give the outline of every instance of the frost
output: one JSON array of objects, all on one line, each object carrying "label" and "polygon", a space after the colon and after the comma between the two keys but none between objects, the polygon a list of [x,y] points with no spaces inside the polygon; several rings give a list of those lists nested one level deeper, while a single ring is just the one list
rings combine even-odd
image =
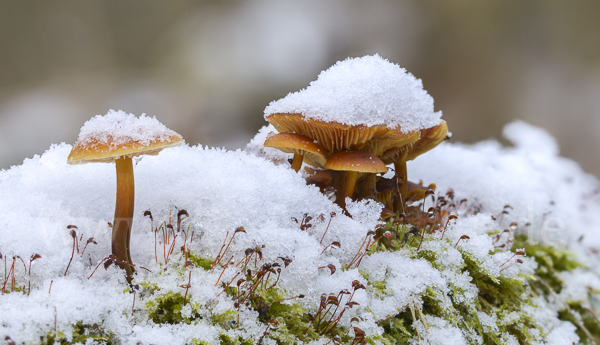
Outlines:
[{"label": "frost", "polygon": [[441,112],[434,112],[433,99],[423,88],[422,82],[404,69],[377,55],[351,58],[338,62],[327,70],[320,73],[317,80],[311,82],[307,88],[290,94],[279,100],[271,102],[264,111],[265,116],[278,113],[301,113],[305,118],[327,122],[336,122],[351,125],[364,125],[368,126],[383,125],[392,128],[400,127],[403,132],[407,132],[435,126],[440,123]]}]

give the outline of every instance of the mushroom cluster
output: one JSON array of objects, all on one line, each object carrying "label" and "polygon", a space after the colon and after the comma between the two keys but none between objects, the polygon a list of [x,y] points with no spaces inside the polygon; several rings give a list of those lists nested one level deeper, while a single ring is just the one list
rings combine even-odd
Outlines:
[{"label": "mushroom cluster", "polygon": [[156,119],[148,117],[143,114],[139,117],[120,111],[110,110],[105,116],[98,115],[89,120],[84,124],[68,158],[68,164],[81,164],[93,162],[115,162],[116,168],[116,202],[114,218],[112,225],[112,254],[116,256],[119,261],[119,266],[126,271],[128,283],[130,283],[134,272],[133,263],[130,252],[130,243],[135,197],[134,178],[132,158],[148,154],[157,154],[165,148],[179,145],[184,142],[182,136],[166,127]]},{"label": "mushroom cluster", "polygon": [[[422,87],[422,82],[401,68],[379,56],[375,55],[341,61],[322,73],[306,88],[271,103],[265,110],[265,117],[279,132],[268,137],[264,144],[295,155],[291,166],[298,172],[302,162],[312,166],[315,173],[306,179],[324,189],[330,186],[336,190],[336,203],[345,209],[346,198],[356,199],[373,198],[383,203],[394,212],[404,212],[407,198],[418,200],[426,195],[417,191],[428,189],[424,186],[408,183],[406,162],[430,150],[446,139],[448,131],[445,121],[440,119],[442,113],[433,111],[433,100]],[[380,175],[386,172],[388,164],[393,164],[396,175],[392,180],[383,179]]]}]

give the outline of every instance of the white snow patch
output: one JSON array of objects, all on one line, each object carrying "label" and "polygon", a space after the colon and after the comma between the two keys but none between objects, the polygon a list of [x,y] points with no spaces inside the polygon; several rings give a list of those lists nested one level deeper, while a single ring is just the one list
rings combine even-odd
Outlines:
[{"label": "white snow patch", "polygon": [[85,122],[80,131],[77,141],[83,143],[92,142],[114,146],[130,142],[136,142],[142,145],[147,145],[151,143],[167,141],[171,137],[179,135],[169,129],[154,117],[149,117],[144,114],[138,117],[132,114],[120,110],[116,111],[111,109],[106,115],[97,115]]},{"label": "white snow patch", "polygon": [[302,114],[305,118],[327,122],[336,122],[351,125],[364,125],[368,126],[383,125],[392,128],[400,127],[403,132],[407,132],[432,127],[440,123],[441,112],[434,112],[433,99],[423,88],[422,82],[404,69],[377,55],[358,58],[349,58],[339,62],[319,74],[318,78],[305,89],[292,93],[281,99],[270,103],[264,111],[265,116],[278,113],[293,113]]}]

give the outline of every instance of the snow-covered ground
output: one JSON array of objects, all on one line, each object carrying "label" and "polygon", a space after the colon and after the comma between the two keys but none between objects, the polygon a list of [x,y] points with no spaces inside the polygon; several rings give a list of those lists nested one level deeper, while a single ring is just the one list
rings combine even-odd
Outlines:
[{"label": "snow-covered ground", "polygon": [[[265,261],[278,261],[277,256],[294,259],[281,273],[280,285],[290,297],[303,293],[307,297],[299,301],[307,308],[317,308],[319,296],[350,288],[353,280],[364,281],[358,269],[340,270],[352,259],[365,236],[378,222],[380,206],[372,201],[353,204],[349,208],[353,218],[343,215],[340,209],[288,167],[239,151],[228,151],[210,148],[181,146],[139,160],[135,166],[136,200],[131,250],[134,263],[148,268],[152,273],[139,269],[134,282],[151,281],[163,291],[183,292],[187,279],[175,266],[182,266],[181,252],[176,250],[166,272],[156,261],[151,221],[142,214],[150,209],[157,224],[184,208],[191,216],[182,223],[194,233],[189,247],[197,255],[215,259],[227,234],[243,225],[246,232],[237,234],[228,252],[240,261],[246,249],[261,246]],[[99,163],[73,166],[65,163],[72,146],[59,143],[43,154],[0,173],[0,250],[10,270],[13,255],[19,255],[28,267],[31,255],[38,254],[42,257],[34,261],[29,272],[17,258],[15,276],[17,286],[31,286],[31,293],[0,294],[0,333],[18,342],[33,343],[55,328],[69,335],[71,325],[81,321],[88,324],[101,323],[126,343],[185,344],[195,338],[212,343],[218,342],[219,327],[203,321],[190,325],[156,325],[146,319],[142,311],[132,312],[133,295],[122,291],[127,288],[122,271],[112,266],[107,270],[101,268],[88,280],[97,263],[110,253],[110,229],[106,222],[112,221],[115,195],[114,165]],[[600,222],[596,216],[600,211],[597,195],[598,182],[572,162],[558,156],[554,142],[543,130],[521,123],[514,123],[506,127],[506,136],[514,140],[516,147],[505,148],[493,141],[470,146],[446,143],[416,160],[409,166],[410,178],[437,183],[440,192],[453,187],[457,199],[468,198],[481,206],[480,214],[462,219],[446,233],[452,242],[467,233],[471,240],[463,246],[479,255],[498,275],[500,259],[487,255],[492,245],[486,232],[499,227],[490,217],[501,212],[506,203],[514,208],[503,222],[530,220],[533,237],[568,244],[580,254],[580,259],[593,264],[597,259],[587,255],[586,249],[598,247]],[[375,321],[408,306],[412,296],[430,285],[446,291],[448,280],[425,261],[403,257],[402,253],[377,253],[365,257],[360,267],[374,276],[388,274],[388,287],[394,292],[383,301],[361,289],[354,298],[361,305],[347,314],[361,318],[360,326],[368,335],[381,332]],[[208,271],[194,267],[191,275],[190,300],[220,310],[234,309],[232,299],[219,294],[222,288],[214,285],[223,269]],[[92,236],[98,244],[90,244],[82,255],[76,253],[68,272],[64,274],[73,249],[67,225],[75,225],[84,242]],[[244,334],[259,339],[265,327],[256,320],[256,312],[246,310],[241,313]],[[462,334],[450,325],[433,322],[445,336],[432,332],[431,342],[449,344],[447,336],[464,343]],[[292,218],[302,219],[304,214],[327,216],[304,232]],[[574,335],[574,327],[563,327],[556,339]],[[325,245],[337,240],[342,245],[320,254]],[[222,281],[232,280],[236,270],[225,270]],[[588,278],[597,287],[598,276],[570,278],[571,282]],[[337,212],[322,243],[321,238],[329,222],[331,212]],[[338,268],[333,275],[321,267],[329,264]],[[158,261],[164,263],[164,255],[159,252]],[[501,274],[516,274],[511,269]]]}]

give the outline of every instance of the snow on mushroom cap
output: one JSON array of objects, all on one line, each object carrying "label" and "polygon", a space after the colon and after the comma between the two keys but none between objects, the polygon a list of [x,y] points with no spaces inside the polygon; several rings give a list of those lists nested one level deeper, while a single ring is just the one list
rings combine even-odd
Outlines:
[{"label": "snow on mushroom cap", "polygon": [[106,115],[96,115],[86,122],[81,129],[77,141],[82,143],[93,142],[113,146],[120,145],[129,142],[135,142],[141,145],[145,145],[156,142],[162,142],[170,140],[174,135],[178,135],[161,123],[154,117],[149,117],[144,114],[138,117],[132,114],[120,110],[116,111],[111,109]]},{"label": "snow on mushroom cap", "polygon": [[132,157],[144,154],[156,154],[164,148],[180,145],[184,142],[182,136],[166,127],[154,118],[146,117],[144,113],[139,117],[120,111],[110,110],[107,115],[102,116],[98,115],[86,122],[82,128],[79,137],[68,158],[68,164],[79,164],[91,162],[110,162],[122,156]]},{"label": "snow on mushroom cap", "polygon": [[364,125],[368,126],[383,125],[392,128],[400,127],[403,132],[407,132],[432,127],[440,123],[441,112],[434,112],[433,99],[423,88],[421,80],[416,78],[398,65],[392,63],[376,54],[359,58],[350,58],[338,62],[327,70],[321,72],[316,81],[311,82],[307,88],[290,94],[283,98],[272,102],[264,109],[265,116],[279,113],[302,114],[305,118],[327,122],[336,122],[351,125]]}]

